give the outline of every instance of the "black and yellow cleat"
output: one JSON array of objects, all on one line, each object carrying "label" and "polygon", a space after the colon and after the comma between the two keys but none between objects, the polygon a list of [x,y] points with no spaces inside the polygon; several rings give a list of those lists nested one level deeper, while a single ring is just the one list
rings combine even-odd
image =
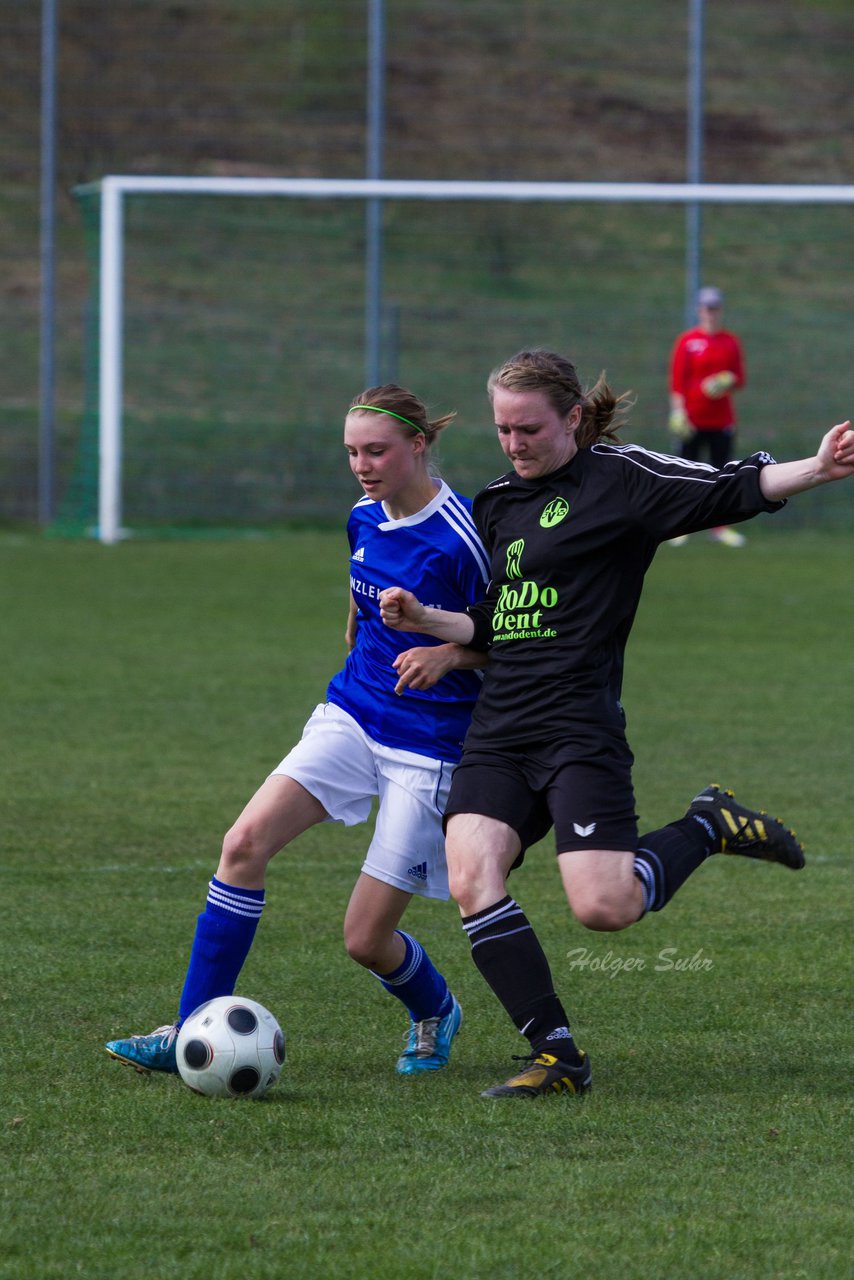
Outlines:
[{"label": "black and yellow cleat", "polygon": [[737,803],[732,792],[712,783],[692,800],[686,816],[710,823],[721,841],[720,852],[774,862],[795,870],[803,868],[805,864],[804,851],[795,833],[764,811],[753,810]]},{"label": "black and yellow cleat", "polygon": [[573,1067],[546,1052],[518,1059],[528,1063],[527,1067],[504,1083],[483,1091],[480,1096],[484,1098],[523,1097],[532,1097],[564,1093],[582,1094],[591,1087],[591,1068],[586,1054],[581,1050],[581,1063]]}]

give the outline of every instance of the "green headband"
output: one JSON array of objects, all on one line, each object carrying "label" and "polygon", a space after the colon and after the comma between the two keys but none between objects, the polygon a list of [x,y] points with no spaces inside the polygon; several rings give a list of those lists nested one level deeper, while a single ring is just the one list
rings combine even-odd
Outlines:
[{"label": "green headband", "polygon": [[358,404],[351,406],[349,412],[360,410],[384,413],[394,417],[415,429],[425,435],[427,434],[425,429],[405,417],[385,408],[369,405]]}]

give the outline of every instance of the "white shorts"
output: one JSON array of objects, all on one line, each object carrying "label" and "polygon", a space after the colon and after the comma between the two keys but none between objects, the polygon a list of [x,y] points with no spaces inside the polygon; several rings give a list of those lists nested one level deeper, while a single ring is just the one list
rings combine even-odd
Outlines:
[{"label": "white shorts", "polygon": [[380,799],[373,837],[361,871],[401,890],[430,898],[447,899],[449,895],[442,820],[454,765],[415,753],[383,746],[368,736],[354,719],[335,704],[319,704],[306,724],[301,740],[271,773],[294,778],[324,806],[331,820],[350,826],[369,820],[374,796]]}]

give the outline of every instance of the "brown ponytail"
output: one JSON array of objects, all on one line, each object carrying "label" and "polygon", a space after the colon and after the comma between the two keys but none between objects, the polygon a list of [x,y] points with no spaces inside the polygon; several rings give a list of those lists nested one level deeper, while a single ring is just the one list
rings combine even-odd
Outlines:
[{"label": "brown ponytail", "polygon": [[617,432],[623,424],[633,401],[629,393],[616,396],[608,385],[603,371],[592,389],[585,391],[582,387],[575,366],[566,358],[548,350],[536,349],[518,353],[490,374],[486,388],[491,399],[496,387],[518,391],[541,390],[559,414],[565,418],[578,403],[582,406],[582,417],[576,432],[576,444],[582,449],[603,440],[618,442]]}]

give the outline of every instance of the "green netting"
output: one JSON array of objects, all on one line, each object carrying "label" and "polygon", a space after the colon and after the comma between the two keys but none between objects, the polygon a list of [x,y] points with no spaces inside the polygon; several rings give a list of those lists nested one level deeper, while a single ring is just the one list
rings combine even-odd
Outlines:
[{"label": "green netting", "polygon": [[[339,520],[358,493],[341,446],[343,411],[365,381],[365,213],[362,201],[136,195],[125,198],[125,279],[123,524],[135,533],[266,528],[287,522]],[[525,344],[548,345],[570,353],[589,382],[605,367],[615,390],[633,389],[638,401],[626,437],[668,451],[666,370],[671,343],[683,324],[685,214],[678,206],[388,201],[383,206],[383,377],[409,384],[437,413],[456,408],[460,419],[443,438],[441,466],[455,486],[470,493],[502,468],[483,389],[489,368]],[[851,411],[854,395],[849,323],[854,284],[851,210],[841,206],[708,206],[703,213],[704,277],[727,291],[727,322],[745,342],[749,381],[739,400],[741,454],[764,446],[781,459],[812,452],[822,431]],[[97,521],[97,266],[99,198],[82,195],[92,275],[86,407],[77,461],[55,522],[57,532],[92,531]],[[793,502],[783,519],[849,528],[854,504],[844,485]]]}]

